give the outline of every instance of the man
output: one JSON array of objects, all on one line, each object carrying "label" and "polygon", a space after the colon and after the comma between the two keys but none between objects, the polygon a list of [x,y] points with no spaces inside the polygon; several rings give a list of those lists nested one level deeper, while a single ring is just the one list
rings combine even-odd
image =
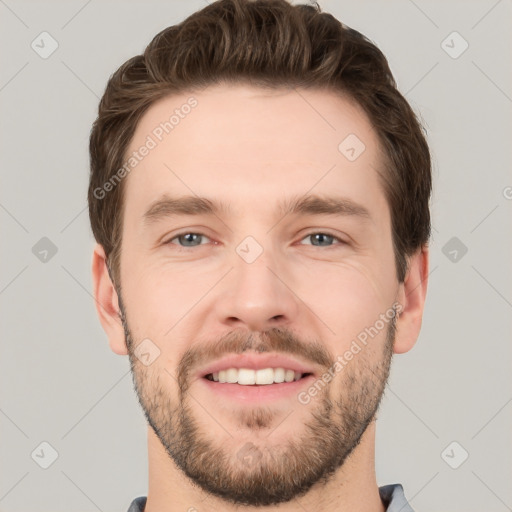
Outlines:
[{"label": "man", "polygon": [[142,55],[130,59],[110,78],[91,134],[90,219],[96,240],[92,268],[98,315],[115,354],[129,356],[136,392],[148,422],[149,496],[134,499],[129,512],[265,510],[295,511],[410,512],[400,483],[377,487],[374,463],[375,421],[393,355],[410,351],[419,334],[427,286],[431,180],[429,149],[415,115],[396,87],[385,57],[368,39],[312,6],[293,6],[285,0],[219,0],[157,35]]}]

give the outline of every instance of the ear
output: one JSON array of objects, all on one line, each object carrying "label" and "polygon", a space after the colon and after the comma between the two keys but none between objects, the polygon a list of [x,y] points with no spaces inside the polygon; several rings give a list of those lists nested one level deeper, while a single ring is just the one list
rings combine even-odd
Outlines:
[{"label": "ear", "polygon": [[92,263],[92,272],[95,302],[98,315],[103,328],[108,337],[111,350],[118,355],[127,355],[128,351],[126,345],[125,335],[121,320],[118,295],[110,277],[108,271],[104,249],[101,244],[96,244],[93,254]]},{"label": "ear", "polygon": [[394,353],[398,354],[407,352],[413,347],[416,342],[420,332],[428,282],[429,260],[429,247],[425,245],[413,255],[410,257],[408,269],[404,282],[400,284],[397,301],[402,305],[402,309],[398,317],[396,325],[397,328],[394,346]]}]

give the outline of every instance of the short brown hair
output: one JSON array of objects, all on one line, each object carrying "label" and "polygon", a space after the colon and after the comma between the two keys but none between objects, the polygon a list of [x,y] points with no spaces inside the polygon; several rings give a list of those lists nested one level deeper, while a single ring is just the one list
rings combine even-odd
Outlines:
[{"label": "short brown hair", "polygon": [[150,106],[163,97],[219,83],[246,83],[267,88],[295,87],[325,89],[340,92],[354,100],[365,111],[379,138],[385,157],[379,176],[391,214],[392,236],[398,281],[403,282],[407,269],[407,258],[430,240],[431,158],[421,125],[407,101],[398,90],[385,56],[371,41],[358,32],[344,25],[328,13],[322,13],[318,5],[292,5],[286,0],[219,0],[193,14],[177,25],[168,27],[155,36],[143,53],[128,60],[109,79],[90,138],[90,180],[88,194],[89,214],[93,233],[98,243],[103,246],[114,283],[119,285],[123,211],[123,179],[102,197],[97,193],[122,168],[127,149],[140,119]]}]

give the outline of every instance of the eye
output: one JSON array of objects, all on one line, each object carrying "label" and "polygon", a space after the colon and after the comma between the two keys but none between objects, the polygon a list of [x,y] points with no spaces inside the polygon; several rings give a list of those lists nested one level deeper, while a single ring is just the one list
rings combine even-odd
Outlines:
[{"label": "eye", "polygon": [[[210,239],[204,235],[200,233],[189,232],[185,232],[177,235],[163,244],[170,244],[177,245],[180,247],[188,248],[195,247],[201,245],[205,245],[201,243],[201,239]],[[176,239],[179,243],[173,243]]]},{"label": "eye", "polygon": [[[314,232],[305,236],[302,240],[310,239],[312,243],[308,244],[302,244],[305,245],[312,245],[318,247],[330,247],[333,245],[345,244],[346,242],[339,238],[324,232]],[[333,244],[334,241],[340,242],[337,244]]]},{"label": "eye", "polygon": [[[207,236],[201,233],[189,232],[185,232],[177,235],[165,242],[164,245],[169,244],[176,245],[183,248],[191,248],[203,245],[208,242],[202,243],[205,239],[210,240]],[[305,236],[301,241],[308,240],[311,242],[302,245],[312,245],[316,247],[330,247],[334,245],[347,244],[342,239],[324,232],[314,232]]]}]

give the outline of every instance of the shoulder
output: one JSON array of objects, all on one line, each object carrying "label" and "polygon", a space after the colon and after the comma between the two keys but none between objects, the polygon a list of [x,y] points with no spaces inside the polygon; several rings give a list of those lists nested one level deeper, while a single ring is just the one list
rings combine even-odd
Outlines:
[{"label": "shoulder", "polygon": [[386,512],[414,512],[406,499],[402,485],[398,483],[399,484],[391,484],[379,487],[379,491],[381,499],[385,506],[387,507]]},{"label": "shoulder", "polygon": [[134,499],[131,504],[127,512],[144,512],[145,504],[146,506],[147,497],[143,496]]}]

